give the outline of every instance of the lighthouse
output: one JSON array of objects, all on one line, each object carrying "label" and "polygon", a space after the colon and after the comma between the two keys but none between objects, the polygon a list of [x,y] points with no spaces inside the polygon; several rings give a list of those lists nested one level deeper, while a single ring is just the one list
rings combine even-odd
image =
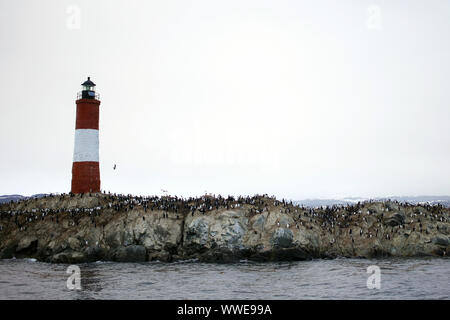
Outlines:
[{"label": "lighthouse", "polygon": [[99,148],[99,109],[100,103],[99,96],[95,91],[95,84],[88,78],[82,85],[82,91],[78,93],[76,103],[76,113],[75,136],[73,160],[72,173],[71,192],[75,194],[93,192],[100,192]]}]

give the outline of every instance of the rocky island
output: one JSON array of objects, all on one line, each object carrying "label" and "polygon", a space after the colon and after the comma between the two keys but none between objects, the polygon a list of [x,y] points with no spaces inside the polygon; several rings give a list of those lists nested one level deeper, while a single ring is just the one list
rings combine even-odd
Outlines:
[{"label": "rocky island", "polygon": [[450,209],[441,205],[407,204],[394,201],[368,201],[355,204],[310,208],[264,195],[244,197],[226,197],[207,195],[198,198],[160,197],[142,197],[104,193],[74,194],[53,195],[0,204],[0,259],[35,258],[41,261],[60,263],[77,263],[99,261],[137,262],[158,260],[167,262],[191,259],[210,262],[230,262],[244,259],[256,261],[281,261],[344,257],[380,257],[445,256],[449,253]]}]

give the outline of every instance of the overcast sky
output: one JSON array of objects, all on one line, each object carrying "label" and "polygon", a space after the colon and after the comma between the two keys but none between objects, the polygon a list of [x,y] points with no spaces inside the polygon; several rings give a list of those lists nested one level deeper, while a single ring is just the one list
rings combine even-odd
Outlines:
[{"label": "overcast sky", "polygon": [[95,82],[101,98],[100,121],[100,165],[103,190],[137,194],[161,194],[161,189],[184,196],[207,193],[236,194],[264,193],[292,199],[356,196],[370,197],[400,195],[450,195],[450,1],[325,1],[233,1],[122,1],[0,0],[0,151],[0,194],[30,194],[70,191],[75,122],[76,95],[88,75]]}]

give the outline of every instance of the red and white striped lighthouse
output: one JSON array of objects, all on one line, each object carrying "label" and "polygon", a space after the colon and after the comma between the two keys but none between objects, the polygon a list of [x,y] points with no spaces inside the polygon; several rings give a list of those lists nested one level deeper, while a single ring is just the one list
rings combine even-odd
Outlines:
[{"label": "red and white striped lighthouse", "polygon": [[75,194],[93,192],[100,192],[99,148],[99,109],[100,103],[98,94],[95,93],[95,85],[89,78],[82,85],[82,91],[78,94],[76,102],[77,107],[76,114],[75,139],[73,160],[72,175],[71,192]]}]

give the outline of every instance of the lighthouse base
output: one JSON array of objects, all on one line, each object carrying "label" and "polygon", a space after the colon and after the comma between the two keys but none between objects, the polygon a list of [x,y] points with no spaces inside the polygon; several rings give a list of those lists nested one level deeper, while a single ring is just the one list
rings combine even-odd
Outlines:
[{"label": "lighthouse base", "polygon": [[99,162],[90,162],[73,162],[72,173],[72,177],[71,192],[75,194],[93,192],[91,193],[100,192],[100,179]]}]

